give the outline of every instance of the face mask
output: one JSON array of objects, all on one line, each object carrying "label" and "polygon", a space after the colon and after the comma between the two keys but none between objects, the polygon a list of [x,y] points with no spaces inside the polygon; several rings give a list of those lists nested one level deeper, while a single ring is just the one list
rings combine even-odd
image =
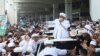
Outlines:
[{"label": "face mask", "polygon": [[59,18],[59,21],[62,22],[63,20],[63,18]]}]

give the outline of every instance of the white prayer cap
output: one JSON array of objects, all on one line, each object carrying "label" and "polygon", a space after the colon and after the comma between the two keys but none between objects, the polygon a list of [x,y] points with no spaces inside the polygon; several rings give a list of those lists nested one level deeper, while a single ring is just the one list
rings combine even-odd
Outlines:
[{"label": "white prayer cap", "polygon": [[28,52],[32,52],[32,47],[27,47],[26,51]]},{"label": "white prayer cap", "polygon": [[92,41],[91,40],[90,45],[92,45],[96,46],[97,42],[96,44],[96,41]]},{"label": "white prayer cap", "polygon": [[53,45],[54,44],[53,41],[47,40],[45,42],[44,40],[44,45],[52,44]]},{"label": "white prayer cap", "polygon": [[8,35],[12,35],[11,31],[10,33],[9,31]]},{"label": "white prayer cap", "polygon": [[85,28],[89,30],[93,30],[92,29],[90,25],[86,25]]},{"label": "white prayer cap", "polygon": [[64,13],[60,13],[59,16],[67,17],[66,16],[66,14]]},{"label": "white prayer cap", "polygon": [[10,47],[14,47],[15,45],[15,43],[11,42],[6,46]]},{"label": "white prayer cap", "polygon": [[13,51],[16,52],[22,52],[23,51],[23,47],[16,47],[16,49],[15,47]]},{"label": "white prayer cap", "polygon": [[30,37],[34,38],[39,37],[39,34],[34,34]]}]

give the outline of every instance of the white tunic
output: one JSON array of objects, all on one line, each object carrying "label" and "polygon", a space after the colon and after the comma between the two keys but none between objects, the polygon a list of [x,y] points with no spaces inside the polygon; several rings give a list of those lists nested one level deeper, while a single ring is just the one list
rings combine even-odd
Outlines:
[{"label": "white tunic", "polygon": [[0,49],[2,49],[7,45],[5,43],[0,43]]},{"label": "white tunic", "polygon": [[[53,34],[54,38],[59,39],[63,39],[69,37],[69,34],[67,30],[69,26],[70,28],[70,24],[69,21],[65,20],[60,24],[59,19],[57,19],[53,22],[55,23],[54,30]],[[61,26],[62,23],[63,26]]]},{"label": "white tunic", "polygon": [[38,40],[37,42],[33,41],[32,47],[33,51],[33,53],[35,53],[37,49],[38,44]]},{"label": "white tunic", "polygon": [[[28,41],[24,40],[20,42],[19,47],[22,47],[22,51],[23,55],[24,56],[24,54],[27,50],[28,47],[32,48],[33,42],[33,40],[31,39]],[[30,55],[33,56],[32,52],[33,54],[33,51],[32,51]]]},{"label": "white tunic", "polygon": [[96,52],[100,52],[100,48],[96,48],[95,51]]},{"label": "white tunic", "polygon": [[67,54],[67,50],[63,49],[58,49],[55,47],[47,47],[45,48],[40,52],[38,56],[42,56],[49,55],[55,56],[62,55],[66,55]]}]

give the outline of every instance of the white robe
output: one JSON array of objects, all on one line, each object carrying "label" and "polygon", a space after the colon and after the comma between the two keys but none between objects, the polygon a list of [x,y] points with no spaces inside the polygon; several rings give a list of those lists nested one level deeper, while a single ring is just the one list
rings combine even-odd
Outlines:
[{"label": "white robe", "polygon": [[35,53],[37,49],[38,44],[39,44],[37,40],[37,42],[33,41],[32,48],[33,49],[33,53]]},{"label": "white robe", "polygon": [[[57,19],[53,22],[55,23],[53,35],[55,39],[62,39],[70,37],[69,36],[68,30],[67,30],[70,26],[70,25],[69,21],[65,20],[60,24],[59,19]],[[64,27],[64,28],[60,25],[62,24]]]},{"label": "white robe", "polygon": [[[19,47],[20,47],[24,48],[22,50],[23,56],[26,56],[24,54],[27,50],[28,47],[32,48],[33,44],[33,40],[31,39],[28,41],[24,40],[19,43]],[[33,51],[32,51],[30,55],[33,56],[34,56]]]},{"label": "white robe", "polygon": [[55,56],[62,55],[66,55],[67,54],[67,50],[63,49],[59,49],[55,47],[47,47],[45,48],[40,52],[38,56],[42,56],[49,55]]},{"label": "white robe", "polygon": [[96,48],[95,51],[96,52],[100,52],[100,48]]},{"label": "white robe", "polygon": [[7,45],[5,43],[0,43],[0,49],[2,49]]}]

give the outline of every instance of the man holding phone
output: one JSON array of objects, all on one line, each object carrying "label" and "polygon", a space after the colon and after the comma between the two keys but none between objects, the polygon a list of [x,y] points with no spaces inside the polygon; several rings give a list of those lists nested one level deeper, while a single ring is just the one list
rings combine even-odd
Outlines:
[{"label": "man holding phone", "polygon": [[68,29],[70,26],[70,24],[68,20],[66,20],[66,14],[64,13],[60,13],[59,16],[60,17],[53,22],[55,23],[53,35],[55,39],[62,39],[70,37],[69,36]]}]

